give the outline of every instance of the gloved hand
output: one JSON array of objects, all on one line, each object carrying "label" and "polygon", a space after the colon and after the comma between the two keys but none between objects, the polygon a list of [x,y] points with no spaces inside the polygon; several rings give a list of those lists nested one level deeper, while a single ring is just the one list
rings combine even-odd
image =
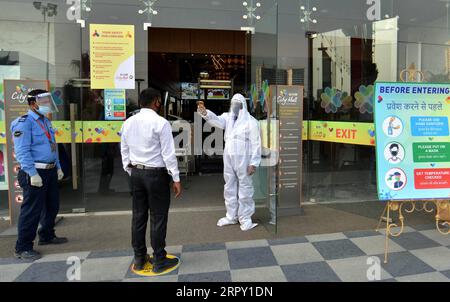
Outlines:
[{"label": "gloved hand", "polygon": [[31,186],[38,187],[42,187],[43,185],[43,183],[42,179],[39,174],[37,174],[35,175],[30,177]]},{"label": "gloved hand", "polygon": [[64,178],[64,174],[62,170],[63,169],[58,169],[57,173],[58,175],[58,180],[62,180]]},{"label": "gloved hand", "polygon": [[200,115],[205,116],[207,115],[207,112],[203,101],[198,101],[197,104],[197,111]]}]

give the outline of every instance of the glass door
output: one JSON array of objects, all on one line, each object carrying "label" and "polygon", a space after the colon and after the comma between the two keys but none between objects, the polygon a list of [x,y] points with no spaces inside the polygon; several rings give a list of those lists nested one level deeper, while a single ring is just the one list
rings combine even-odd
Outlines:
[{"label": "glass door", "polygon": [[[73,84],[80,76],[80,29],[79,25],[66,18],[65,10],[70,8],[63,5],[35,5],[31,2],[2,1],[2,5],[9,5],[10,9],[6,15],[0,13],[0,29],[2,33],[0,57],[0,190],[0,216],[7,212],[9,206],[7,194],[11,184],[7,184],[6,155],[6,130],[11,125],[6,125],[3,116],[4,105],[3,90],[3,80],[45,80],[49,82],[49,90],[53,95],[58,111],[50,116],[58,145],[59,159],[65,177],[59,182],[60,202],[60,213],[75,212],[85,208],[82,196],[81,171],[79,164],[81,147],[77,138],[79,124],[76,124],[79,89]],[[20,37],[30,43],[18,43],[16,37]],[[9,18],[11,13],[18,17]],[[22,90],[27,91],[24,84]]]},{"label": "glass door", "polygon": [[250,48],[251,66],[250,107],[254,116],[259,122],[261,132],[262,146],[262,162],[253,179],[255,190],[255,194],[254,198],[257,206],[255,217],[262,224],[271,232],[276,233],[277,227],[278,194],[277,185],[278,149],[278,122],[276,106],[276,102],[272,103],[270,96],[270,85],[277,85],[277,26],[278,6],[276,2],[272,1],[269,6],[269,2],[265,2],[263,6],[258,5],[259,1],[247,1],[249,13],[246,18],[248,24],[247,31],[251,38]]},{"label": "glass door", "polygon": [[[93,1],[89,14],[82,29],[82,76],[84,87],[81,97],[82,145],[83,195],[86,205],[86,211],[90,212],[109,211],[123,211],[131,209],[129,177],[123,170],[120,149],[120,131],[124,121],[138,108],[138,98],[140,90],[147,87],[147,32],[143,26],[143,20],[136,17],[140,8],[139,4],[120,3],[113,1],[108,1],[101,3]],[[135,61],[134,68],[128,68],[126,63]],[[114,76],[114,83],[109,82]]]}]

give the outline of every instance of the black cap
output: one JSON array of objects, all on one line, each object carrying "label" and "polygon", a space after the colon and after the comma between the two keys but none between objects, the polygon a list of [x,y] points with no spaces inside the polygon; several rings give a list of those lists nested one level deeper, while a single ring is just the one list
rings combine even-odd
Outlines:
[{"label": "black cap", "polygon": [[36,102],[36,96],[44,93],[48,93],[48,91],[40,89],[37,89],[30,91],[27,96],[28,103],[30,106],[31,102]]}]

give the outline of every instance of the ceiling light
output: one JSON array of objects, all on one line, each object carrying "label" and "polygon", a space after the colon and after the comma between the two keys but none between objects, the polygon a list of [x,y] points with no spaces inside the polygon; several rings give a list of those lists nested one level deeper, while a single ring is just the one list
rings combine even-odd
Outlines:
[{"label": "ceiling light", "polygon": [[304,5],[300,5],[299,10],[299,19],[301,23],[306,23],[309,28],[309,23],[317,24],[318,22],[318,20],[317,19],[312,17],[313,13],[314,13],[318,11],[317,7],[313,6],[310,10],[309,7],[305,7]]},{"label": "ceiling light", "polygon": [[251,27],[254,25],[254,20],[260,20],[261,18],[261,16],[260,15],[256,13],[256,10],[262,6],[260,2],[258,1],[256,2],[253,0],[249,1],[245,1],[242,3],[244,7],[245,7],[247,11],[245,15],[243,15],[243,19],[247,21],[250,28]]}]

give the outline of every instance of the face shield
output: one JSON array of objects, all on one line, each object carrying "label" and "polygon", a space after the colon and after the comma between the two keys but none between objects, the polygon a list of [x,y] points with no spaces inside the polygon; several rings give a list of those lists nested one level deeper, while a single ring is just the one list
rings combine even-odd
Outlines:
[{"label": "face shield", "polygon": [[48,93],[43,93],[35,96],[34,98],[36,103],[39,108],[36,109],[40,114],[45,115],[51,113],[59,112],[55,103],[53,97],[51,93],[47,92]]},{"label": "face shield", "polygon": [[229,112],[236,120],[242,116],[245,118],[248,113],[247,111],[247,107],[246,100],[244,96],[238,93],[234,95],[231,101],[230,106]]},{"label": "face shield", "polygon": [[241,110],[243,105],[242,104],[241,102],[234,100],[232,100],[230,107],[230,112],[234,114],[235,116],[239,116],[240,110]]}]

